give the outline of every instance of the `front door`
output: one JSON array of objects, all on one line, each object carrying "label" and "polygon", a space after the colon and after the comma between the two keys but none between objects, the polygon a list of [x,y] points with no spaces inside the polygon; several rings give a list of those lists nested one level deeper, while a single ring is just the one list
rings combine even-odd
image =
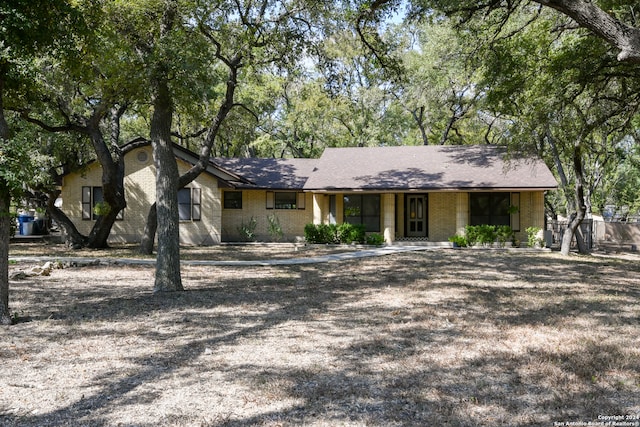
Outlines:
[{"label": "front door", "polygon": [[427,199],[425,195],[406,195],[406,219],[407,237],[427,237]]}]

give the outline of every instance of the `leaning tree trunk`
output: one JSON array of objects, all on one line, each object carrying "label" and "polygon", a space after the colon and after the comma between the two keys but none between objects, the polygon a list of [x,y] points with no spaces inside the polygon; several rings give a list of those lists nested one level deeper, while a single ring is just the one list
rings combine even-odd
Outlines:
[{"label": "leaning tree trunk", "polygon": [[574,147],[573,159],[573,163],[575,175],[575,202],[576,210],[575,215],[570,221],[564,233],[561,245],[561,254],[565,256],[569,254],[572,241],[575,235],[578,246],[579,253],[586,253],[587,249],[583,238],[577,231],[586,215],[586,208],[585,204],[584,191],[581,142],[577,142]]},{"label": "leaning tree trunk", "polygon": [[157,228],[157,216],[156,203],[153,203],[149,210],[145,227],[141,241],[140,246],[140,253],[148,255],[152,254],[153,250],[154,244]]},{"label": "leaning tree trunk", "polygon": [[426,146],[426,145],[430,145],[429,144],[426,126],[424,117],[426,107],[422,106],[410,111],[410,113],[414,119],[415,123],[418,127],[421,135],[422,144]]},{"label": "leaning tree trunk", "polygon": [[[89,137],[99,163],[102,169],[102,180],[103,198],[110,208],[109,213],[101,216],[93,226],[89,236],[85,237],[81,235],[62,211],[54,206],[55,198],[50,197],[48,204],[50,214],[63,228],[66,233],[67,243],[70,247],[79,248],[86,246],[92,248],[108,248],[107,240],[119,212],[126,207],[124,192],[124,161],[123,154],[118,146],[119,128],[119,120],[125,109],[121,108],[112,121],[112,145],[116,152],[113,156],[104,138],[101,124],[106,114],[107,108],[106,103],[99,103],[95,108],[90,117],[78,117],[79,122],[60,127],[51,126],[24,113],[23,118],[28,122],[33,123],[50,132],[66,132],[73,131],[78,132]],[[57,176],[55,169],[51,176]]]},{"label": "leaning tree trunk", "polygon": [[87,239],[86,246],[92,248],[104,248],[108,247],[108,238],[114,223],[120,211],[126,207],[126,203],[124,193],[124,161],[123,156],[119,153],[115,154],[115,159],[104,139],[102,132],[99,127],[101,115],[94,114],[88,127],[88,132],[98,159],[102,167],[102,185],[104,202],[109,205],[109,211],[97,219]]},{"label": "leaning tree trunk", "polygon": [[107,248],[109,235],[118,215],[126,206],[124,195],[124,170],[115,172],[115,176],[109,176],[109,181],[105,180],[104,172],[102,184],[104,201],[108,204],[109,208],[108,213],[99,216],[90,233],[87,239],[87,247],[92,248]]},{"label": "leaning tree trunk", "polygon": [[75,225],[61,209],[55,206],[55,202],[60,194],[61,190],[55,190],[49,194],[47,205],[47,212],[58,225],[62,229],[66,244],[70,247],[75,249],[79,249],[85,246],[87,241],[86,237],[81,234]]}]

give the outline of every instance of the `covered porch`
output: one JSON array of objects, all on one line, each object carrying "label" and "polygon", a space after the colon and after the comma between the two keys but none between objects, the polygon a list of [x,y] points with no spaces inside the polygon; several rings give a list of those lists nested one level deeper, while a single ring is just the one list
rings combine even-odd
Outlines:
[{"label": "covered porch", "polygon": [[397,244],[403,242],[414,244],[432,244],[437,245],[448,244],[448,238],[456,234],[464,234],[465,226],[481,224],[508,225],[515,231],[517,239],[526,239],[526,228],[530,226],[544,227],[544,191],[515,192],[503,191],[488,192],[476,191],[430,191],[426,192],[313,192],[313,224],[345,223],[364,224],[367,233],[380,233],[387,244]]}]

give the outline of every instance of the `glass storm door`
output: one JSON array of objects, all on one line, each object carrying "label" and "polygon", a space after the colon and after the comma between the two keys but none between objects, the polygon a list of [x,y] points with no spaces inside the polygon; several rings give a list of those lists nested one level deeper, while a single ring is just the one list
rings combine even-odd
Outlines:
[{"label": "glass storm door", "polygon": [[407,237],[427,237],[427,200],[425,195],[407,195],[406,204],[406,213]]}]

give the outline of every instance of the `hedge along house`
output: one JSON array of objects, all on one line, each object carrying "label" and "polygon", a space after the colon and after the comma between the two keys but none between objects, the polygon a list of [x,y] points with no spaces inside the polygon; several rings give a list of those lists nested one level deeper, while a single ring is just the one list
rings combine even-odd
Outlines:
[{"label": "hedge along house", "polygon": [[506,151],[501,147],[483,145],[479,146],[418,146],[355,148],[327,148],[303,189],[313,194],[313,223],[364,223],[367,231],[381,233],[388,244],[398,240],[416,240],[444,242],[453,234],[463,234],[465,226],[486,224],[511,226],[519,240],[526,240],[526,228],[531,226],[544,227],[544,191],[557,189],[557,182],[546,165],[540,159],[530,158],[505,160]]},{"label": "hedge along house", "polygon": [[[544,192],[558,187],[555,179],[542,160],[532,158],[504,160],[505,150],[494,146],[400,146],[364,148],[328,148],[319,159],[212,158],[206,171],[179,193],[181,244],[203,245],[245,240],[242,231],[255,222],[254,236],[258,240],[270,241],[277,237],[269,227],[270,221],[279,223],[284,241],[301,240],[307,223],[364,223],[367,232],[381,233],[388,244],[401,240],[446,242],[450,236],[463,232],[465,226],[481,224],[511,225],[520,240],[526,240],[526,228],[531,226],[544,227]],[[127,207],[112,229],[110,241],[139,242],[148,210],[155,199],[155,170],[150,146],[128,152],[125,158],[125,187]],[[62,191],[63,209],[76,224],[81,232],[88,233],[95,219],[93,207],[101,201],[101,166],[94,161],[82,174],[69,174],[64,179]],[[175,145],[179,169],[182,174],[196,161],[197,155]]]}]

